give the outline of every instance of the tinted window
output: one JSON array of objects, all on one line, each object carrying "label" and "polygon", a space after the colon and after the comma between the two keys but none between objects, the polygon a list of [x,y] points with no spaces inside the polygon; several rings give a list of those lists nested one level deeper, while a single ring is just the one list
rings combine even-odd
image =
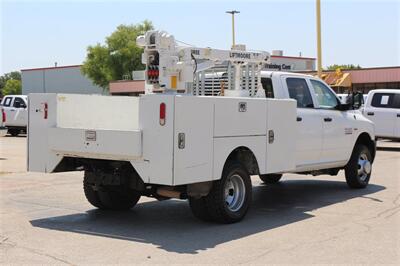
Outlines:
[{"label": "tinted window", "polygon": [[286,79],[289,95],[289,97],[296,100],[297,102],[297,107],[302,108],[312,108],[314,107],[311,95],[305,79],[299,78],[288,78]]},{"label": "tinted window", "polygon": [[373,107],[384,108],[395,108],[394,102],[395,94],[391,93],[375,93],[373,96],[371,103],[371,104]]},{"label": "tinted window", "polygon": [[400,109],[400,94],[395,94],[393,104],[394,108],[399,109]]},{"label": "tinted window", "polygon": [[3,104],[3,106],[9,107],[11,104],[12,97],[5,97]]},{"label": "tinted window", "polygon": [[272,81],[270,78],[261,78],[261,80],[262,86],[265,92],[266,98],[274,98],[274,95]]},{"label": "tinted window", "polygon": [[20,108],[26,108],[26,105],[23,99],[19,97],[16,97],[13,104],[13,107]]},{"label": "tinted window", "polygon": [[315,80],[310,80],[313,86],[316,97],[320,108],[327,108],[331,109],[335,108],[338,104],[338,101],[335,95],[326,85],[319,81]]}]

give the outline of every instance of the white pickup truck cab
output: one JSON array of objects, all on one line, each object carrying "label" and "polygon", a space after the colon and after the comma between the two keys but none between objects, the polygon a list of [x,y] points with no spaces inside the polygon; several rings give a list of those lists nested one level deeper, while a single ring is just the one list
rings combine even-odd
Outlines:
[{"label": "white pickup truck cab", "polygon": [[28,112],[27,105],[28,99],[26,95],[6,95],[2,100],[1,104],[5,112],[6,116],[6,120],[5,124],[8,129],[8,133],[9,133],[13,136],[17,136],[22,130],[26,132],[27,128],[28,116]]},{"label": "white pickup truck cab", "polygon": [[375,133],[377,138],[400,139],[400,91],[395,89],[379,89],[377,90],[372,90],[368,93],[364,108],[363,109],[363,114],[370,120],[375,123]]},{"label": "white pickup truck cab", "polygon": [[[258,175],[266,183],[278,183],[283,173],[318,174],[335,175],[344,168],[347,184],[352,188],[365,188],[370,179],[375,152],[375,137],[373,123],[348,104],[342,104],[332,90],[322,81],[311,76],[291,73],[259,71],[268,58],[267,53],[230,50],[226,51],[207,48],[180,48],[176,46],[173,37],[163,32],[148,32],[139,43],[146,45],[142,61],[146,66],[146,94],[136,97],[59,94],[29,94],[28,171],[56,172],[84,170],[83,185],[86,198],[94,206],[101,209],[127,210],[135,206],[141,196],[153,197],[160,200],[172,198],[188,199],[193,214],[200,219],[226,223],[237,222],[245,216],[251,204],[252,194],[251,175]],[[221,83],[219,96],[205,96],[205,83],[194,82],[193,75],[205,66],[196,60],[205,58],[211,61],[229,61],[234,70],[235,83],[229,79],[227,88]],[[160,89],[167,88],[165,93],[147,92],[148,87]],[[185,93],[178,93],[180,88]]]}]

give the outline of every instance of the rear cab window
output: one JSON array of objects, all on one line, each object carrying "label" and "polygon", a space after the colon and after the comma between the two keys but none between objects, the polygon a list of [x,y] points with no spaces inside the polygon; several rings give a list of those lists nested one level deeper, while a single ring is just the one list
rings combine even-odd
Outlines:
[{"label": "rear cab window", "polygon": [[297,107],[300,108],[314,108],[314,106],[311,94],[309,88],[305,79],[303,78],[293,78],[289,77],[291,78],[286,78],[286,82],[288,90],[289,96],[292,100],[293,99],[297,101]]},{"label": "rear cab window", "polygon": [[390,93],[375,93],[373,96],[371,103],[372,108],[373,107],[380,108],[400,108],[400,94]]},{"label": "rear cab window", "polygon": [[5,97],[3,101],[3,106],[6,107],[10,107],[11,106],[12,98],[13,97]]},{"label": "rear cab window", "polygon": [[271,78],[261,78],[261,81],[263,89],[264,89],[266,98],[274,98],[274,95],[273,86]]}]

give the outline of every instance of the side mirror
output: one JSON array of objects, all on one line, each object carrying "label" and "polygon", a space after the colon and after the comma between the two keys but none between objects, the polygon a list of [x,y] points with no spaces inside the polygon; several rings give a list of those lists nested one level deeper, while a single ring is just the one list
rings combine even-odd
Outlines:
[{"label": "side mirror", "polygon": [[352,95],[352,105],[354,109],[358,109],[362,106],[364,102],[363,98],[363,94],[359,92]]}]

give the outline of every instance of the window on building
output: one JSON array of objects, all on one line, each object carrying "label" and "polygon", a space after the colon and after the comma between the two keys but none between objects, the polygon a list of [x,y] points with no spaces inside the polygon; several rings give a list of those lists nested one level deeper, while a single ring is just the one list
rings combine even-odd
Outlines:
[{"label": "window on building", "polygon": [[286,81],[290,98],[295,99],[297,102],[297,107],[300,108],[312,108],[314,107],[311,95],[305,79],[301,78],[287,78]]},{"label": "window on building", "polygon": [[272,82],[271,78],[261,78],[261,80],[262,86],[265,92],[266,98],[274,98],[274,94]]}]

